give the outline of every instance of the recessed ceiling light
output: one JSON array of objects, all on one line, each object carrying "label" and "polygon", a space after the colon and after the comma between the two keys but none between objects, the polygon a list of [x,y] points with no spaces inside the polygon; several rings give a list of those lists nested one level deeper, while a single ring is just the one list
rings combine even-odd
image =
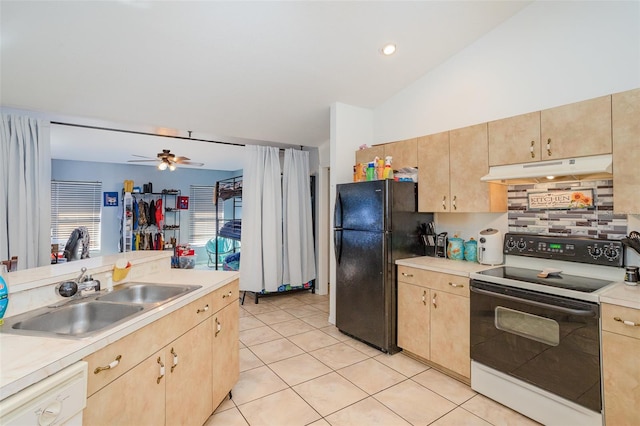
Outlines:
[{"label": "recessed ceiling light", "polygon": [[392,43],[388,43],[390,44],[386,44],[382,49],[382,53],[387,56],[389,56],[395,53],[396,49],[396,45]]}]

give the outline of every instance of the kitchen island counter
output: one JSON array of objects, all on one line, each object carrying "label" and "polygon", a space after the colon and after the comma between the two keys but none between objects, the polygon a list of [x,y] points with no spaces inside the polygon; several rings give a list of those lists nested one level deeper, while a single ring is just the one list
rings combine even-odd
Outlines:
[{"label": "kitchen island counter", "polygon": [[0,359],[2,359],[2,367],[0,371],[0,401],[49,376],[139,329],[161,318],[239,278],[239,272],[174,269],[165,270],[150,274],[134,281],[162,284],[198,285],[202,287],[186,295],[154,308],[120,325],[90,337],[81,339],[27,336],[0,333]]}]

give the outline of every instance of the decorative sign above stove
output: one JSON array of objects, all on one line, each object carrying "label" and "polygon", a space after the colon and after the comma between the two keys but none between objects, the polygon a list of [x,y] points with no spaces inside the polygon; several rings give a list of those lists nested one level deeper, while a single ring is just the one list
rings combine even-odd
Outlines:
[{"label": "decorative sign above stove", "polygon": [[581,188],[581,190],[559,191],[532,192],[527,194],[528,198],[528,208],[540,210],[557,209],[586,209],[594,207],[594,198],[593,189],[587,188]]}]

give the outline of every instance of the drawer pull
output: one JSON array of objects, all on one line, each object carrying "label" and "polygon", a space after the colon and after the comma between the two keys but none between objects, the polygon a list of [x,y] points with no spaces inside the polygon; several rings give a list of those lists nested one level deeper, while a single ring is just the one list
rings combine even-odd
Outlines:
[{"label": "drawer pull", "polygon": [[402,274],[404,277],[408,277],[410,278],[414,276],[413,274],[407,274],[409,273],[402,272]]},{"label": "drawer pull", "polygon": [[620,317],[614,317],[614,320],[618,322],[621,322],[626,325],[631,326],[640,326],[640,323],[635,323],[631,321],[621,319]]},{"label": "drawer pull", "polygon": [[551,146],[551,138],[549,138],[547,142],[547,152],[548,156],[550,156],[552,155]]},{"label": "drawer pull", "polygon": [[223,298],[231,297],[232,295],[232,291],[229,291],[228,294],[223,294],[222,298],[225,299]]},{"label": "drawer pull", "polygon": [[432,303],[435,309],[436,307],[437,309],[437,295],[435,292],[434,295],[432,299]]},{"label": "drawer pull", "polygon": [[161,380],[165,375],[165,368],[164,364],[161,360],[161,357],[158,357],[157,362],[159,364],[160,368],[160,374],[158,378],[157,379],[157,384],[159,384]]},{"label": "drawer pull", "polygon": [[173,347],[171,349],[171,353],[173,357],[173,362],[171,368],[171,372],[173,372],[175,368],[178,364],[178,356]]},{"label": "drawer pull", "polygon": [[452,203],[454,211],[455,210],[457,210],[456,199],[457,201],[457,196],[453,196]]},{"label": "drawer pull", "polygon": [[217,317],[215,318],[216,326],[216,331],[214,337],[217,337],[218,335],[221,331],[221,323],[219,322]]},{"label": "drawer pull", "polygon": [[207,303],[204,308],[200,309],[197,310],[197,314],[205,312],[209,310],[209,306]]},{"label": "drawer pull", "polygon": [[446,210],[446,196],[443,196],[442,204],[443,210]]},{"label": "drawer pull", "polygon": [[531,158],[535,158],[534,148],[535,144],[535,140],[534,142],[532,139],[530,148]]},{"label": "drawer pull", "polygon": [[448,284],[453,287],[456,288],[463,288],[464,286],[465,285],[450,282]]},{"label": "drawer pull", "polygon": [[119,355],[115,358],[115,360],[110,363],[106,366],[102,367],[103,366],[98,367],[94,370],[94,374],[98,374],[102,371],[112,369],[116,367],[119,364],[122,357],[123,356]]},{"label": "drawer pull", "polygon": [[423,303],[426,307],[426,291],[427,290],[423,291],[422,300]]}]

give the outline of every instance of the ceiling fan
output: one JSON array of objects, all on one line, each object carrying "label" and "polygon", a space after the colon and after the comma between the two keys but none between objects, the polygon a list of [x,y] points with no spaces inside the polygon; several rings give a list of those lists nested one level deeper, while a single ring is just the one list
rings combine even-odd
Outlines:
[{"label": "ceiling fan", "polygon": [[147,158],[143,160],[128,160],[128,162],[158,162],[157,166],[159,170],[166,170],[167,168],[171,171],[174,171],[176,168],[176,164],[180,164],[196,166],[203,166],[204,163],[190,161],[190,158],[182,156],[176,156],[175,154],[171,153],[169,149],[164,149],[159,153],[157,155],[157,159],[150,159],[152,158],[132,154],[133,156]]}]

